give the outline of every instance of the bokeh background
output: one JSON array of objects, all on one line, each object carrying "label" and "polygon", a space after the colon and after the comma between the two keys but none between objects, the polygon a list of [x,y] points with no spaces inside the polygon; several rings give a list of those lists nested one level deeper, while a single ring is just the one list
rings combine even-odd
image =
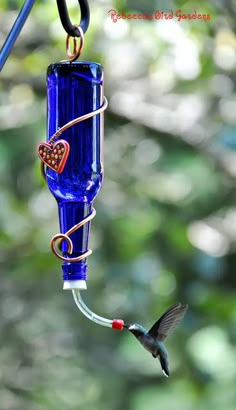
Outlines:
[{"label": "bokeh background", "polygon": [[[83,293],[87,304],[96,312],[107,317],[122,317],[128,322],[135,321],[149,327],[170,304],[180,301],[191,305],[186,318],[166,344],[170,357],[171,378],[165,379],[158,364],[128,332],[116,332],[93,324],[78,311],[69,292],[62,291],[60,262],[51,254],[49,247],[51,237],[58,232],[57,207],[41,177],[36,152],[37,142],[45,140],[46,126],[45,72],[48,64],[65,58],[65,32],[61,26],[55,0],[37,0],[30,17],[10,57],[0,75],[0,252],[1,270],[0,293],[0,410],[154,410],[234,410],[236,406],[236,274],[236,217],[235,194],[236,162],[236,98],[235,94],[236,42],[236,0],[167,1],[138,0],[91,0],[91,22],[82,59],[100,62],[104,65],[106,78],[105,92],[110,104],[105,116],[105,184],[95,202],[97,216],[92,225],[90,246],[95,251],[89,259],[88,291]],[[119,21],[114,25],[107,11],[112,8],[134,13],[175,10],[210,13],[210,21]],[[0,0],[0,44],[4,41],[23,1]],[[79,20],[78,1],[67,1],[74,23]]]}]

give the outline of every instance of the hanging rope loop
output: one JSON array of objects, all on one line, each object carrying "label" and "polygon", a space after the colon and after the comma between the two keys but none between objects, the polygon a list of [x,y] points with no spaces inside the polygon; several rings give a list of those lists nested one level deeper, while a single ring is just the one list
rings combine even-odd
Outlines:
[{"label": "hanging rope loop", "polygon": [[[70,37],[80,37],[81,33],[77,26],[76,25],[72,24],[69,16],[68,9],[66,4],[66,0],[57,0],[58,11],[62,25],[65,30]],[[79,25],[84,33],[87,31],[89,25],[90,17],[90,11],[89,7],[88,2],[87,0],[78,0],[79,6],[80,6],[81,18]]]}]

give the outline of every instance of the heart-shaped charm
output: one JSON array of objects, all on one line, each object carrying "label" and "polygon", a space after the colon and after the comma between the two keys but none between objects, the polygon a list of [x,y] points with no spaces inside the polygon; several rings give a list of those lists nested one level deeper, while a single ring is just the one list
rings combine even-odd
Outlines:
[{"label": "heart-shaped charm", "polygon": [[62,172],[64,168],[70,151],[70,146],[68,142],[64,140],[58,140],[58,141],[52,144],[43,142],[38,145],[37,150],[39,158],[49,167],[58,173],[62,173]]}]

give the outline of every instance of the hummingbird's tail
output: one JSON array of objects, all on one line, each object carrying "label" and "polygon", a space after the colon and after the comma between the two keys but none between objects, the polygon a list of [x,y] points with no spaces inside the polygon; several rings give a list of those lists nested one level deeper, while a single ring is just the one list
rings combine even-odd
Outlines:
[{"label": "hummingbird's tail", "polygon": [[160,356],[160,362],[162,369],[163,372],[166,377],[169,377],[169,373],[170,375],[168,365],[167,358],[166,358],[161,355]]}]

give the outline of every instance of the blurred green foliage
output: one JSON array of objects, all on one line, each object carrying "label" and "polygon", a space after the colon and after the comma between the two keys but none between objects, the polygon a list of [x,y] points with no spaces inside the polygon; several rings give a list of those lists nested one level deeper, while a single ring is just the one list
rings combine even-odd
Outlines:
[{"label": "blurred green foliage", "polygon": [[[204,1],[133,1],[91,1],[91,24],[87,34],[83,58],[103,63],[106,77],[105,92],[110,103],[105,119],[105,181],[103,189],[96,200],[97,216],[92,225],[91,247],[95,251],[90,259],[88,289],[84,297],[93,310],[107,317],[122,317],[128,322],[133,320],[149,327],[170,304],[180,301],[191,305],[184,321],[167,343],[170,359],[171,376],[168,380],[163,377],[158,363],[127,332],[117,333],[91,323],[77,310],[70,293],[61,291],[60,264],[50,252],[49,241],[58,230],[56,204],[41,178],[35,149],[38,142],[45,139],[46,126],[45,71],[51,62],[63,59],[65,34],[60,24],[55,1],[38,0],[0,76],[0,244],[1,277],[0,298],[1,309],[0,332],[0,410],[78,410],[151,410],[159,408],[167,410],[234,410],[236,405],[236,347],[236,275],[236,220],[235,193],[236,163],[235,115],[236,99],[235,93],[236,41],[235,30],[236,2],[232,0]],[[211,21],[120,21],[113,23],[108,13],[109,8],[131,12],[152,12],[157,9],[207,12],[211,14]],[[22,2],[2,0],[0,8],[0,43],[4,41]],[[69,2],[73,22],[78,20],[78,2]]]}]

